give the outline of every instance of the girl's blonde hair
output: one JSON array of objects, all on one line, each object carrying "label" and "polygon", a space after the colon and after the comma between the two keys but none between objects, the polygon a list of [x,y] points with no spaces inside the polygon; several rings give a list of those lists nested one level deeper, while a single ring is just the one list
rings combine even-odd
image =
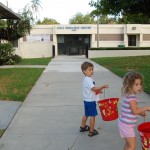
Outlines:
[{"label": "girl's blonde hair", "polygon": [[135,82],[136,79],[140,79],[141,80],[141,84],[143,88],[143,79],[142,75],[138,74],[140,73],[133,72],[129,72],[126,74],[125,75],[123,79],[123,85],[121,91],[122,95],[130,94],[133,86]]}]

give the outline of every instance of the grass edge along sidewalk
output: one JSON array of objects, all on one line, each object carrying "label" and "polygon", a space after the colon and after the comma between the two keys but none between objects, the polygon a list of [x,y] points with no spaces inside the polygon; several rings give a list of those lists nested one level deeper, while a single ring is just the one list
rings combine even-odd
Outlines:
[{"label": "grass edge along sidewalk", "polygon": [[[44,69],[44,68],[10,68],[6,69],[2,68],[0,72],[0,99],[5,100],[20,101],[24,101],[25,98],[36,82],[42,73]],[[20,65],[47,65],[51,60],[50,56],[49,58],[40,58],[26,59],[22,59],[22,62],[18,64]],[[16,65],[18,65],[17,63]],[[13,66],[15,67],[15,65]]]},{"label": "grass edge along sidewalk", "polygon": [[42,73],[44,69],[45,68],[9,68],[5,69],[0,69],[0,83],[1,87],[0,98],[1,100],[18,101],[22,102],[28,94]]},{"label": "grass edge along sidewalk", "polygon": [[6,130],[1,130],[0,128],[0,138],[2,136],[5,131]]},{"label": "grass edge along sidewalk", "polygon": [[150,94],[150,56],[132,56],[128,57],[111,57],[95,58],[90,59],[98,64],[99,64],[108,69],[117,75],[121,77],[122,77],[129,71],[136,71],[142,74],[144,78],[144,91],[149,94]]}]

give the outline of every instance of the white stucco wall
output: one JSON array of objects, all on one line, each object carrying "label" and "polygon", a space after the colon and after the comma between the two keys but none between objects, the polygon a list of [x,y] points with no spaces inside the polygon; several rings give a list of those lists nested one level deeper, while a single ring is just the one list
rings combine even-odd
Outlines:
[{"label": "white stucco wall", "polygon": [[[53,44],[50,40],[48,41],[38,41],[40,42],[36,41],[34,42],[28,41],[23,41],[23,38],[20,38],[18,44],[18,48],[16,48],[16,54],[20,55],[23,58],[36,58],[47,57],[51,57],[52,55],[52,44]],[[53,29],[52,27],[54,26],[41,25],[37,25],[39,26],[36,26],[31,30],[30,35],[46,35],[50,37],[53,33]]]},{"label": "white stucco wall", "polygon": [[33,44],[29,43],[22,43],[20,49],[22,56],[22,58],[34,58],[47,57],[51,57],[52,55],[52,44],[50,43],[31,43]]},{"label": "white stucco wall", "polygon": [[150,50],[89,50],[88,53],[89,58],[93,58],[104,57],[117,57],[132,56],[139,56],[150,55]]}]

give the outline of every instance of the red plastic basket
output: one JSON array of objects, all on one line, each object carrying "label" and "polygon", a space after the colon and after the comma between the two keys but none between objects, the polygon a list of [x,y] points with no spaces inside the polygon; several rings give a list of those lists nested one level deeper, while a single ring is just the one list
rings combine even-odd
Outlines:
[{"label": "red plastic basket", "polygon": [[110,121],[114,120],[118,118],[118,108],[117,103],[118,105],[119,98],[109,98],[105,99],[98,101],[99,108],[101,113],[102,119],[105,121]]},{"label": "red plastic basket", "polygon": [[150,148],[150,122],[145,122],[141,124],[138,126],[138,129],[141,139],[142,146],[142,150],[147,150],[145,149],[149,150],[147,149]]}]

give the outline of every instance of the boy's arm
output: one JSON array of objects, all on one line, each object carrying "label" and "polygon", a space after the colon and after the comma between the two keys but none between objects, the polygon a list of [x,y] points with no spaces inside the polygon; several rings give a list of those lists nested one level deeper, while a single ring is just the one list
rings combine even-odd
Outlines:
[{"label": "boy's arm", "polygon": [[102,89],[107,88],[108,88],[108,85],[104,85],[100,87],[93,87],[91,90],[95,92],[100,92]]}]

